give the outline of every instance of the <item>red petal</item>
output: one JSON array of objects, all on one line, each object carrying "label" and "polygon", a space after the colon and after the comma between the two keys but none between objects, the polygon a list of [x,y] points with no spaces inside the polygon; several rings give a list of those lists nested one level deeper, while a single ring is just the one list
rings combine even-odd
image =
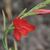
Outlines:
[{"label": "red petal", "polygon": [[33,25],[29,26],[21,26],[21,28],[17,30],[22,34],[22,35],[27,36],[30,31],[34,31],[36,28],[36,26],[31,26]]},{"label": "red petal", "polygon": [[13,21],[14,26],[25,25],[23,24],[27,23],[27,21],[23,19],[21,19],[15,18]]},{"label": "red petal", "polygon": [[19,41],[20,41],[21,37],[20,33],[17,31],[15,29],[13,35],[16,40]]},{"label": "red petal", "polygon": [[13,23],[14,23],[16,29],[17,28],[21,28],[21,27],[25,28],[30,31],[33,30],[37,29],[36,28],[36,26],[34,25],[29,24],[26,20],[22,19],[15,19]]},{"label": "red petal", "polygon": [[28,30],[23,28],[24,29],[22,29],[18,31],[22,34],[20,35],[27,36],[28,34]]},{"label": "red petal", "polygon": [[20,26],[26,29],[28,31],[33,31],[37,28],[36,27],[35,25],[28,24],[23,25],[25,26]]},{"label": "red petal", "polygon": [[34,25],[29,24],[25,19],[14,18],[16,19],[13,20],[14,28],[15,26],[14,35],[17,40],[19,40],[20,39],[22,35],[27,36],[30,31],[34,31],[36,28],[36,26]]},{"label": "red petal", "polygon": [[38,14],[50,14],[50,10],[42,9],[39,9],[31,11],[35,13]]}]

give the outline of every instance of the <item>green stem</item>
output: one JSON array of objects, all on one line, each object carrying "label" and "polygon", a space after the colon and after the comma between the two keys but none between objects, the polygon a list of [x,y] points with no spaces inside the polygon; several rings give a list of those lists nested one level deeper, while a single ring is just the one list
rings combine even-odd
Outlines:
[{"label": "green stem", "polygon": [[6,31],[3,35],[2,42],[3,42],[3,46],[5,50],[8,50],[7,41],[7,37],[6,33],[7,33]]},{"label": "green stem", "polygon": [[14,46],[15,50],[19,50],[18,49],[17,43],[14,38]]},{"label": "green stem", "polygon": [[9,28],[7,28],[3,34],[2,40],[4,49],[7,50],[8,50],[7,41],[7,35],[9,31],[14,29],[14,27],[12,27],[12,23]]},{"label": "green stem", "polygon": [[3,10],[2,9],[3,18],[3,22],[4,32],[6,28],[6,20],[5,15]]},{"label": "green stem", "polygon": [[23,15],[27,9],[26,7],[22,12],[18,15],[19,17]]},{"label": "green stem", "polygon": [[[8,50],[7,39],[7,34],[6,33],[8,32],[4,33],[3,34],[3,39],[2,40],[4,49],[7,50]],[[6,20],[5,15],[3,10],[2,9],[3,19],[3,27],[4,31],[3,29],[4,32],[6,28]]]}]

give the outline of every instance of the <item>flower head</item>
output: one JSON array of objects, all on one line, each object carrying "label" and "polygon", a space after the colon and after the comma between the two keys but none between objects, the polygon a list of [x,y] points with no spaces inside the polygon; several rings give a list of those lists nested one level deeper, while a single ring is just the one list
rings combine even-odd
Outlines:
[{"label": "flower head", "polygon": [[39,9],[31,11],[35,13],[38,14],[50,14],[50,10],[44,9]]},{"label": "flower head", "polygon": [[21,19],[17,17],[17,19],[16,17],[13,21],[14,28],[15,26],[13,35],[15,38],[15,39],[19,41],[23,35],[24,36],[26,37],[27,36],[29,32],[34,31],[36,28],[36,26],[31,24],[24,19]]}]

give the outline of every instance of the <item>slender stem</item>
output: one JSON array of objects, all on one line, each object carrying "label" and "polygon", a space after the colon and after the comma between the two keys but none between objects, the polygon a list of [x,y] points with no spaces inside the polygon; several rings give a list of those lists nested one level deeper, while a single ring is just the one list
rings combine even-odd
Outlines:
[{"label": "slender stem", "polygon": [[5,41],[7,49],[8,49],[7,40],[7,35],[5,38]]},{"label": "slender stem", "polygon": [[[4,49],[7,50],[8,50],[7,39],[7,34],[5,34],[8,32],[6,32],[4,33],[3,34],[3,39],[2,39],[4,44],[3,45]],[[4,30],[3,31],[7,30],[6,29],[6,20],[5,15],[3,10],[2,9],[3,19],[3,26]]]},{"label": "slender stem", "polygon": [[18,15],[19,17],[23,15],[27,9],[26,7],[22,12]]},{"label": "slender stem", "polygon": [[14,46],[15,50],[19,50],[17,49],[18,47],[17,48],[17,43],[14,38]]},{"label": "slender stem", "polygon": [[6,21],[4,11],[2,9],[3,18],[3,22],[4,32],[6,28]]},{"label": "slender stem", "polygon": [[9,50],[12,50],[10,47]]}]

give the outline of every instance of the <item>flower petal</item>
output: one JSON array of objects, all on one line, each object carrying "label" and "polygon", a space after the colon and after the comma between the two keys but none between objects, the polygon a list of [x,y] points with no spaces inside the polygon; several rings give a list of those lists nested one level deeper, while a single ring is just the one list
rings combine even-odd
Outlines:
[{"label": "flower petal", "polygon": [[16,40],[20,40],[22,36],[27,36],[30,31],[34,31],[36,28],[36,26],[31,24],[26,21],[28,20],[17,18],[16,17],[13,21],[13,22],[15,29],[14,30],[14,34],[13,34]]},{"label": "flower petal", "polygon": [[14,30],[13,34],[14,38],[18,41],[20,41],[21,37],[20,33],[16,30]]},{"label": "flower petal", "polygon": [[50,10],[44,9],[39,9],[31,11],[35,13],[38,14],[50,14]]}]

